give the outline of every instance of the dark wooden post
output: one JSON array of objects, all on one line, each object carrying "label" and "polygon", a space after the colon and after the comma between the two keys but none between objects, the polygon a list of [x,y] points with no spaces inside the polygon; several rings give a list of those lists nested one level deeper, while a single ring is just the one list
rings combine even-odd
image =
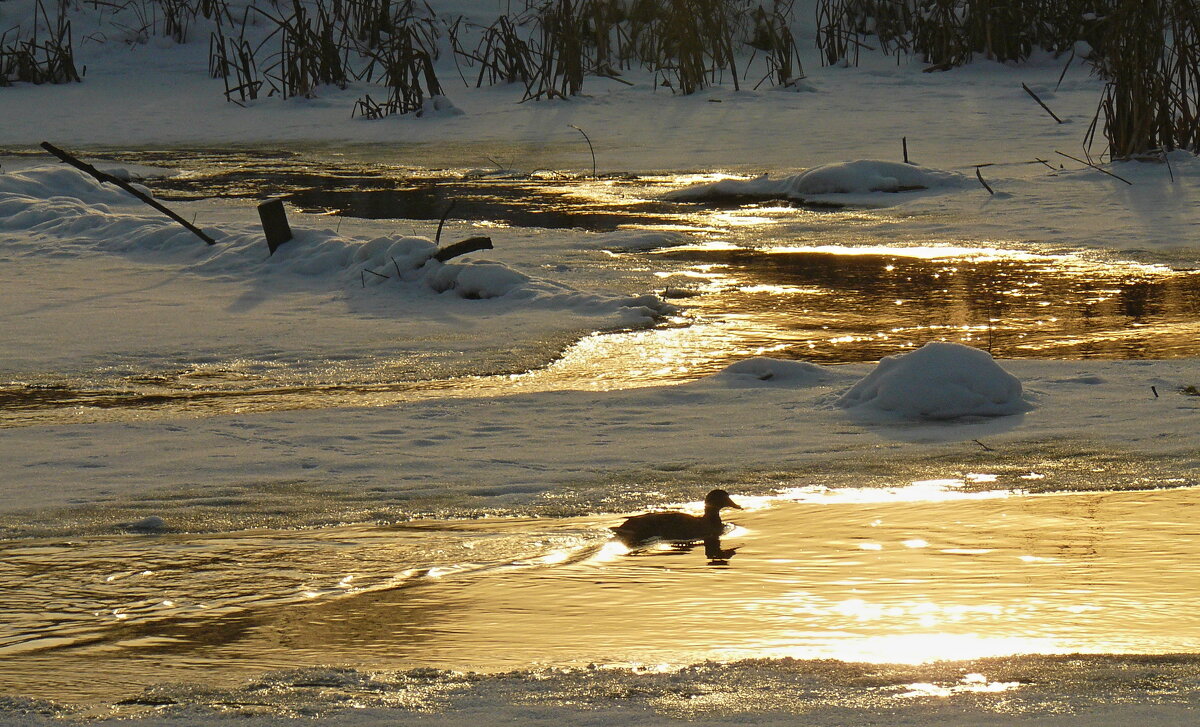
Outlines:
[{"label": "dark wooden post", "polygon": [[279,246],[294,238],[287,219],[282,199],[273,199],[259,205],[258,210],[269,249],[272,255]]}]

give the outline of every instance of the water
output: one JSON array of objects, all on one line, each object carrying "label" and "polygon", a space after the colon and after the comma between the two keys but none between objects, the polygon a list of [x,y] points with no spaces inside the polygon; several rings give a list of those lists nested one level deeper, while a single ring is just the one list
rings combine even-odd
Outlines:
[{"label": "water", "polygon": [[[498,673],[540,667],[618,666],[670,672],[694,663],[765,658],[891,664],[969,663],[1017,654],[1168,654],[1200,652],[1200,617],[1191,606],[1200,489],[1029,495],[1010,490],[981,490],[951,479],[889,489],[798,489],[774,498],[746,498],[722,544],[738,551],[727,563],[712,564],[698,550],[656,549],[630,554],[605,532],[619,517],[429,521],[386,527],[357,526],[203,534],[167,533],[17,541],[0,544],[0,670],[7,692],[89,705],[123,701],[144,707],[196,698],[188,684],[204,673],[204,689],[235,690],[270,670],[307,669],[311,681],[333,665],[365,665],[382,672],[428,668]],[[280,708],[296,696],[296,687],[256,698]]]}]

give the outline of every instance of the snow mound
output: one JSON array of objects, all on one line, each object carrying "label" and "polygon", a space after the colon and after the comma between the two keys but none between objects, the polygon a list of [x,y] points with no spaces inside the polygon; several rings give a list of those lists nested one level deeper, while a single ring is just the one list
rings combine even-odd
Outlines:
[{"label": "snow mound", "polygon": [[126,524],[124,527],[129,530],[135,531],[146,532],[160,531],[167,528],[167,523],[162,517],[155,515],[151,515],[135,522]]},{"label": "snow mound", "polygon": [[664,198],[673,201],[705,201],[731,198],[786,199],[801,201],[825,195],[843,194],[892,193],[918,190],[962,187],[965,179],[962,175],[904,163],[873,160],[859,160],[818,166],[796,175],[772,180],[765,174],[750,180],[726,179],[685,188],[667,193]]},{"label": "snow mound", "polygon": [[424,101],[421,108],[416,112],[416,116],[420,118],[428,118],[461,116],[466,113],[456,106],[450,99],[443,95],[436,95]]},{"label": "snow mound", "polygon": [[1021,381],[1002,369],[987,352],[956,343],[932,342],[917,350],[883,358],[871,374],[862,379],[836,401],[838,407],[864,413],[879,413],[910,420],[948,420],[969,417],[987,417],[1011,415],[1028,411],[1031,407],[1023,397]]},{"label": "snow mound", "polygon": [[851,162],[824,165],[806,171],[789,179],[789,188],[792,195],[816,195],[841,193],[896,192],[912,190],[959,186],[963,178],[957,174],[909,164],[884,161],[860,160]]},{"label": "snow mound", "polygon": [[752,386],[771,385],[795,387],[811,386],[827,382],[836,375],[828,369],[810,362],[777,359],[766,357],[754,357],[736,362],[709,377],[710,381],[739,386]]},{"label": "snow mound", "polygon": [[[0,195],[10,195],[45,200],[68,198],[89,204],[105,204],[140,203],[129,193],[112,184],[105,184],[64,164],[57,166],[40,166],[17,172],[0,174]],[[147,189],[135,184],[135,188],[149,194]]]}]

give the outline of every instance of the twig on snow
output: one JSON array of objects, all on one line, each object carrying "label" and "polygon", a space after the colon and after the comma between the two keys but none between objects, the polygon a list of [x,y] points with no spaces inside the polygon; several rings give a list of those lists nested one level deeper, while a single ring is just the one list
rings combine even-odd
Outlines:
[{"label": "twig on snow", "polygon": [[994,191],[987,183],[982,176],[979,167],[976,167],[976,176],[979,181],[983,186],[991,195],[995,195]]},{"label": "twig on snow", "polygon": [[1126,179],[1104,169],[1091,162],[1083,160],[1056,150],[1055,153],[1085,165],[1096,170],[1121,181],[1133,187],[1133,183]]},{"label": "twig on snow", "polygon": [[1065,121],[1057,116],[1025,83],[1022,83],[1022,88],[1059,124],[1065,123]]}]

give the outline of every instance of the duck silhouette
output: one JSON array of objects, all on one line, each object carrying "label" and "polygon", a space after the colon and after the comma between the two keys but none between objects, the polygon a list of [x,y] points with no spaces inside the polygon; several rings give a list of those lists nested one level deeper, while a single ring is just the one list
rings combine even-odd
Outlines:
[{"label": "duck silhouette", "polygon": [[699,516],[675,511],[656,512],[630,517],[622,524],[612,529],[617,539],[628,547],[636,549],[657,541],[663,541],[682,546],[691,546],[698,542],[704,542],[707,557],[717,560],[724,560],[732,557],[736,549],[721,550],[720,537],[725,529],[719,512],[724,508],[743,509],[732,501],[728,492],[722,489],[714,489],[705,496],[704,514]]}]

